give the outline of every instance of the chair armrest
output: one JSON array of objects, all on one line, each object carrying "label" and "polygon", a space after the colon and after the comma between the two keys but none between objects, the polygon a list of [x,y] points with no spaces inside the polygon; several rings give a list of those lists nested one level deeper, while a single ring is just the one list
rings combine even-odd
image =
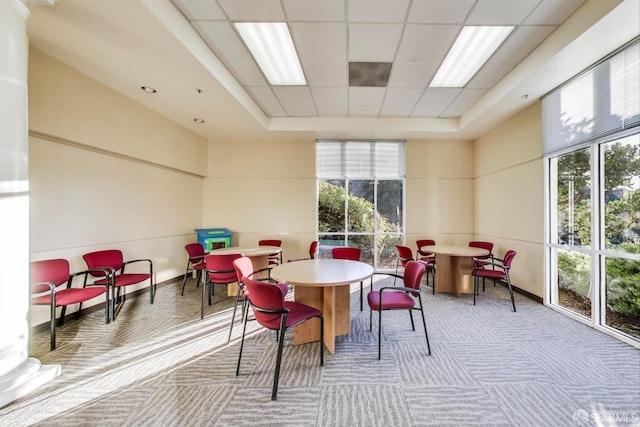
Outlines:
[{"label": "chair armrest", "polygon": [[[110,278],[114,276],[116,272],[115,268],[109,267],[102,267],[100,268],[88,269],[70,274],[69,278],[67,282],[67,289],[71,287],[73,279],[78,276],[85,276],[83,287],[90,286],[107,286],[108,289]],[[97,285],[94,283],[87,283],[87,279],[90,274],[96,277],[100,277],[94,274],[97,273],[102,273],[106,279],[106,283],[103,285]]]},{"label": "chair armrest", "polygon": [[154,262],[150,259],[137,259],[133,260],[125,261],[123,264],[123,266],[134,263],[138,262],[142,262],[143,261],[148,262],[151,266],[153,263]]},{"label": "chair armrest", "polygon": [[30,285],[31,297],[41,294],[46,293],[50,293],[52,296],[55,292],[56,285],[52,282],[37,282]]}]

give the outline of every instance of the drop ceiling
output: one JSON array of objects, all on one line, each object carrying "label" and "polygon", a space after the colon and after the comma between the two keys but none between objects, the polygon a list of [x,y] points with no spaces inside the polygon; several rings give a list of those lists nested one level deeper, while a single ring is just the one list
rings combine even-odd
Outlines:
[{"label": "drop ceiling", "polygon": [[[54,6],[32,6],[28,29],[32,45],[123,94],[211,139],[266,138],[270,135],[324,137],[376,137],[473,138],[501,120],[528,105],[572,71],[568,66],[563,73],[547,73],[546,69],[622,2],[618,0],[113,0],[58,0]],[[270,86],[231,23],[233,22],[287,22],[308,83],[304,86]],[[464,88],[429,88],[429,82],[464,25],[510,25],[516,28]],[[389,63],[391,68],[386,86],[349,85],[349,63]],[[588,66],[608,46],[595,46],[592,53],[581,51]],[[158,92],[152,95],[140,91],[141,86],[153,86]],[[609,45],[627,37],[626,33],[613,37]],[[193,117],[203,118],[204,124],[193,123]]]}]

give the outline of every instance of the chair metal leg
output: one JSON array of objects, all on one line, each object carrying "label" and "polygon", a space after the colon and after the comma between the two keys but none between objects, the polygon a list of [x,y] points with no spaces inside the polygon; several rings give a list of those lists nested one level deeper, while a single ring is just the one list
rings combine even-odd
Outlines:
[{"label": "chair metal leg", "polygon": [[516,309],[514,297],[512,287],[510,282],[510,278],[508,272],[506,274],[507,283],[510,294],[512,304],[513,308],[513,311],[516,312]]},{"label": "chair metal leg", "polygon": [[324,366],[324,318],[321,314],[321,316],[319,316],[320,322],[320,339],[319,343],[320,351],[320,366]]},{"label": "chair metal leg", "polygon": [[360,284],[360,311],[363,311],[363,281],[361,281]]},{"label": "chair metal leg", "polygon": [[381,335],[382,323],[381,316],[382,310],[379,309],[378,311],[379,315],[379,319],[378,338],[378,360],[382,359],[381,358]]},{"label": "chair metal leg", "polygon": [[[247,318],[248,314],[248,310],[246,310],[244,315],[243,318],[243,328],[241,342],[238,359],[236,372],[236,376],[239,376],[240,366],[243,347],[246,331]],[[203,287],[204,289],[204,285],[203,283]]]},{"label": "chair metal leg", "polygon": [[428,354],[431,355],[430,345],[429,340],[426,323],[424,315],[424,312],[421,299],[419,296],[420,309],[422,317],[425,334],[426,339],[428,348]]},{"label": "chair metal leg", "polygon": [[50,349],[51,351],[55,350],[56,346],[56,327],[55,323],[56,319],[56,310],[55,293],[52,292],[51,299],[51,305],[50,307],[51,311],[50,316],[51,314],[50,331]]},{"label": "chair metal leg", "polygon": [[476,296],[478,292],[478,277],[476,276],[474,276],[474,289],[473,296],[474,294],[473,302],[474,307],[476,304]]},{"label": "chair metal leg", "polygon": [[412,328],[412,330],[415,331],[415,328],[414,321],[412,313],[413,309],[409,309],[409,311],[408,309],[410,317]]},{"label": "chair metal leg", "polygon": [[[230,326],[227,344],[229,344],[232,334],[233,327],[235,322],[235,317],[237,309],[237,306],[240,299],[240,290],[239,290],[236,296],[236,300],[234,304],[234,307]],[[244,306],[243,308],[242,313],[242,317],[244,317]],[[244,301],[243,304],[244,305]]]},{"label": "chair metal leg", "polygon": [[205,298],[207,293],[207,289],[206,274],[204,274],[203,277],[202,289],[201,308],[201,321],[204,317],[204,308]]},{"label": "chair metal leg", "polygon": [[284,337],[286,329],[286,318],[287,316],[285,312],[281,318],[281,324],[279,332],[279,338],[277,355],[275,372],[274,377],[273,387],[271,400],[276,400],[277,396],[279,377],[280,372],[283,349],[284,343]]},{"label": "chair metal leg", "polygon": [[187,279],[187,277],[190,271],[189,267],[188,269],[189,262],[188,262],[186,270],[184,275],[182,288],[181,295],[182,296],[184,295],[184,291]]}]

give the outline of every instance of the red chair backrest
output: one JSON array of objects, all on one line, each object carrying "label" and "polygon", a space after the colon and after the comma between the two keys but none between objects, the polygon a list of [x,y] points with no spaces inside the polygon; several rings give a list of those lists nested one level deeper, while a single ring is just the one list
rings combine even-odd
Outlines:
[{"label": "red chair backrest", "polygon": [[318,247],[318,241],[314,241],[310,244],[309,251],[309,255],[310,259],[315,259],[317,253]]},{"label": "red chair backrest", "polygon": [[332,258],[337,259],[341,259],[358,261],[360,260],[361,250],[360,248],[350,247],[336,247],[332,249]]},{"label": "red chair backrest", "polygon": [[396,246],[398,253],[399,258],[403,261],[413,260],[413,254],[412,250],[408,247],[400,245],[396,245]]},{"label": "red chair backrest", "polygon": [[[103,250],[84,254],[83,257],[89,269],[105,268],[113,268],[117,272],[121,270],[124,264],[123,255],[120,250]],[[104,276],[105,272],[95,272],[90,275],[97,276]]]},{"label": "red chair backrest", "polygon": [[[70,273],[70,269],[68,261],[65,259],[51,259],[47,260],[37,261],[31,262],[31,283],[46,282],[52,282],[56,287],[68,281]],[[33,293],[38,293],[49,290],[49,286],[37,286],[33,289]]]},{"label": "red chair backrest", "polygon": [[481,248],[489,251],[489,256],[492,252],[492,251],[494,244],[490,242],[480,241],[470,241],[468,245],[470,247],[472,247]]},{"label": "red chair backrest", "polygon": [[420,285],[422,277],[426,270],[425,264],[417,261],[409,261],[406,265],[404,271],[403,280],[404,278],[404,286],[414,289],[419,290]]},{"label": "red chair backrest", "polygon": [[[184,246],[187,252],[190,259],[193,264],[198,264],[204,261],[205,250],[204,247],[201,243],[190,243]],[[197,256],[203,256],[200,258],[192,258]]]},{"label": "red chair backrest", "polygon": [[503,262],[503,264],[507,269],[511,267],[512,260],[513,260],[517,253],[515,250],[508,250],[505,254]]},{"label": "red chair backrest", "polygon": [[242,277],[250,277],[253,273],[253,265],[251,259],[245,256],[233,260],[233,266],[236,272],[237,277],[239,281],[242,281]]},{"label": "red chair backrest", "polygon": [[258,245],[261,246],[275,246],[280,247],[282,243],[282,241],[281,240],[271,239],[266,239],[262,240],[259,240]]},{"label": "red chair backrest", "polygon": [[204,257],[207,270],[216,270],[220,272],[209,272],[209,280],[214,283],[225,284],[235,282],[238,280],[236,272],[233,262],[237,259],[242,257],[242,254],[209,254]]},{"label": "red chair backrest", "polygon": [[[247,286],[249,295],[249,300],[254,307],[267,310],[283,310],[284,306],[284,298],[281,289],[276,285],[271,283],[255,281],[245,276],[240,279]],[[254,310],[255,319],[263,326],[269,329],[280,329],[281,313],[265,313],[258,310]]]},{"label": "red chair backrest", "polygon": [[427,239],[418,239],[420,240],[416,240],[417,249],[419,254],[425,256],[430,254],[426,252],[421,251],[420,248],[426,246],[432,246],[436,244],[435,240]]}]

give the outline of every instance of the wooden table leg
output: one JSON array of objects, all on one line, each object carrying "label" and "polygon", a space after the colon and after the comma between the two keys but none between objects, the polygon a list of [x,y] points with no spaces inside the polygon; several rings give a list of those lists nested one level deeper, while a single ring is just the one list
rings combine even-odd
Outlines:
[{"label": "wooden table leg", "polygon": [[[299,286],[295,288],[295,300],[300,303],[312,306],[322,311],[324,316],[324,341],[328,351],[335,354],[335,340],[336,336],[347,334],[350,332],[350,287],[348,284],[340,286],[330,286],[323,288],[319,288]],[[319,340],[319,320],[315,319],[311,319],[295,327],[294,334],[294,345],[317,341]]]},{"label": "wooden table leg", "polygon": [[473,258],[465,256],[451,256],[443,254],[436,254],[436,291],[444,293],[453,293],[458,297],[463,293],[473,293],[473,279],[471,273],[473,266]]}]

